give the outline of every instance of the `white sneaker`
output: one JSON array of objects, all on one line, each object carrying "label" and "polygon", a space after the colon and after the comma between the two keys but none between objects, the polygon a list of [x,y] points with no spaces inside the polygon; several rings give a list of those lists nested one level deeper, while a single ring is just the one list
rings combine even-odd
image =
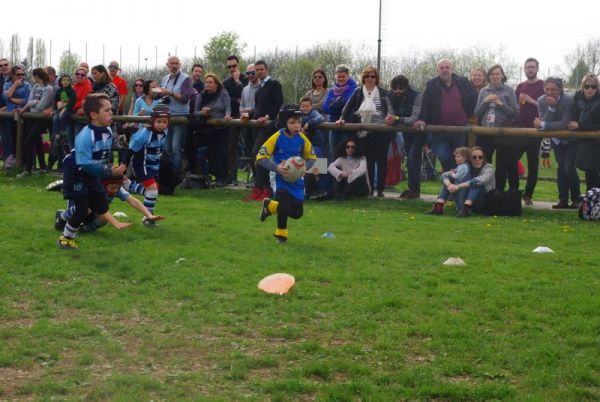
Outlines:
[{"label": "white sneaker", "polygon": [[16,177],[21,178],[23,178],[31,175],[31,172],[30,172],[26,170],[25,170],[20,173],[16,175]]}]

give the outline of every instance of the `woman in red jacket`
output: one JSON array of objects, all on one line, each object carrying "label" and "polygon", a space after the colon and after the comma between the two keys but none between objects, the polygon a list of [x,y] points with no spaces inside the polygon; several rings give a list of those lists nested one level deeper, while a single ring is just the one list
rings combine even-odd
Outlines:
[{"label": "woman in red jacket", "polygon": [[[92,86],[90,82],[87,77],[88,71],[83,67],[78,67],[74,73],[74,81],[73,88],[76,94],[76,100],[73,109],[78,116],[83,116],[84,114],[82,106],[84,98],[92,92]],[[75,133],[78,133],[83,125],[75,122],[73,130],[70,130],[69,135],[69,141],[72,149],[74,145],[74,141]]]}]

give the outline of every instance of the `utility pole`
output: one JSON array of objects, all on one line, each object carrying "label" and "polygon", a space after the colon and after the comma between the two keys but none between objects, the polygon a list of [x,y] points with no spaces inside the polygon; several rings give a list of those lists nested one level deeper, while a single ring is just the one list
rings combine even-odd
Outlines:
[{"label": "utility pole", "polygon": [[49,44],[49,65],[52,65],[52,39],[50,39]]},{"label": "utility pole", "polygon": [[381,73],[381,45],[382,17],[382,1],[384,0],[379,0],[379,14],[378,35],[378,41],[377,62],[377,69],[380,75]]},{"label": "utility pole", "polygon": [[158,70],[158,47],[156,44],[155,49],[155,69]]}]

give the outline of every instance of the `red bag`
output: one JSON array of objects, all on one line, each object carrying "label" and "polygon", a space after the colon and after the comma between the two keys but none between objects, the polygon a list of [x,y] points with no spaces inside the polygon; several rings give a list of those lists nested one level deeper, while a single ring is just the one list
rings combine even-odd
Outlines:
[{"label": "red bag", "polygon": [[394,139],[390,144],[388,152],[387,165],[387,169],[385,182],[386,186],[394,186],[400,183],[402,179],[402,173],[401,169],[402,163],[402,159],[400,154],[398,150],[397,144]]}]

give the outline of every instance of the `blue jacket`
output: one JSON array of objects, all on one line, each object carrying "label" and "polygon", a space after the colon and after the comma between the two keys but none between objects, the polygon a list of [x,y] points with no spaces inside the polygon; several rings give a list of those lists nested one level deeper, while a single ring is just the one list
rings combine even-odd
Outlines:
[{"label": "blue jacket", "polygon": [[[329,115],[329,121],[333,122],[337,121],[340,117],[344,106],[354,91],[357,87],[357,83],[353,79],[349,79],[347,88],[341,96],[335,97],[333,93],[333,88],[329,89],[323,103],[323,112]],[[333,85],[338,88],[339,86],[337,83]]]}]

